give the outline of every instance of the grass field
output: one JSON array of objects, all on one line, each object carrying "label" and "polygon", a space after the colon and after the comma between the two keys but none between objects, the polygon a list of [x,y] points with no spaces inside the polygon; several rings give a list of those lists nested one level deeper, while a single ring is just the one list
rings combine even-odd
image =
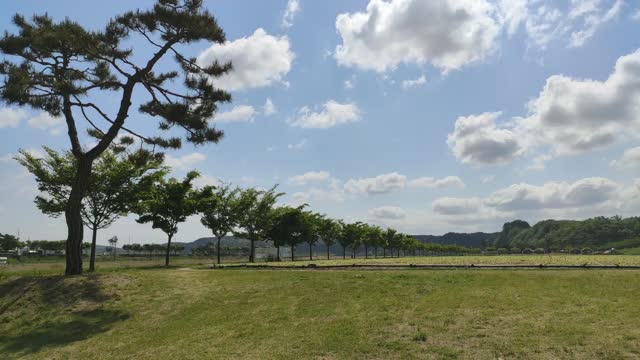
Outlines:
[{"label": "grass field", "polygon": [[487,359],[506,358],[624,359],[640,357],[640,306],[640,271],[630,270],[517,270],[470,270],[334,271],[312,272],[304,271],[163,269],[148,267],[139,269],[121,268],[99,274],[65,278],[57,276],[11,276],[0,284],[0,354],[5,358],[97,359],[102,358],[157,359]]}]

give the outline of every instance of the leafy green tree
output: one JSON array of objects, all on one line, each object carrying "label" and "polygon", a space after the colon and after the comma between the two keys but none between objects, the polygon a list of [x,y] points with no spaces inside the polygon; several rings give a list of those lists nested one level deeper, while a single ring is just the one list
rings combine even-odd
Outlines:
[{"label": "leafy green tree", "polygon": [[377,226],[368,226],[368,224],[365,228],[365,241],[364,239],[365,251],[366,257],[368,257],[368,248],[373,246],[374,250],[374,256],[377,257],[378,249],[383,243],[384,239],[382,229]]},{"label": "leafy green tree", "polygon": [[330,249],[336,242],[340,235],[341,228],[338,222],[330,218],[324,217],[318,218],[318,226],[317,230],[318,234],[325,245],[327,249],[327,260],[331,259],[330,258]]},{"label": "leafy green tree", "polygon": [[[181,138],[143,135],[125,126],[136,100],[140,115],[158,119],[160,132],[176,128],[185,130],[187,141],[197,144],[219,141],[223,134],[207,121],[212,118],[219,102],[230,102],[230,94],[214,87],[211,79],[225,74],[232,68],[230,63],[201,64],[183,54],[183,46],[202,41],[225,43],[225,35],[213,16],[203,8],[202,0],[158,0],[150,10],[136,10],[113,17],[103,29],[86,29],[69,18],[57,23],[47,15],[34,15],[30,21],[19,15],[13,16],[13,22],[18,30],[16,34],[5,33],[0,40],[0,52],[6,57],[0,65],[0,76],[4,77],[4,85],[0,87],[0,99],[9,104],[30,107],[44,111],[52,116],[64,118],[72,152],[78,163],[73,184],[65,210],[68,233],[66,249],[66,274],[82,274],[81,244],[83,240],[82,201],[88,188],[88,181],[94,161],[107,149],[121,131],[142,139],[145,143],[164,148],[180,148]],[[83,149],[78,131],[80,125],[86,125],[90,134],[99,140],[96,145],[88,149]],[[134,36],[148,45],[137,44],[135,48],[126,47]],[[106,103],[97,101],[106,94],[115,100]]]},{"label": "leafy green tree", "polygon": [[249,262],[255,262],[255,242],[266,239],[268,231],[272,228],[273,214],[273,208],[278,198],[285,193],[275,193],[277,185],[268,190],[259,190],[251,188],[242,191],[238,201],[238,207],[240,216],[237,223],[238,228],[233,231],[234,235],[238,237],[250,240],[250,251]]},{"label": "leafy green tree", "polygon": [[[96,161],[88,181],[88,186],[82,204],[81,213],[83,222],[92,232],[89,272],[95,271],[96,242],[98,230],[108,228],[119,218],[126,215],[142,196],[147,192],[150,185],[166,174],[166,169],[161,166],[162,158],[142,149],[128,154],[123,148],[119,155],[110,150],[103,153]],[[77,160],[70,150],[61,154],[47,147],[43,147],[46,154],[43,158],[39,158],[21,149],[16,160],[35,176],[38,187],[42,194],[35,198],[36,205],[43,213],[55,218],[64,213],[74,184],[77,165]]]},{"label": "leafy green tree", "polygon": [[23,245],[17,237],[13,235],[7,234],[0,234],[0,249],[5,250],[13,250]]},{"label": "leafy green tree", "polygon": [[203,197],[204,196],[194,189],[192,181],[200,175],[195,171],[191,171],[186,176],[184,180],[180,181],[174,178],[167,180],[162,179],[152,186],[145,199],[141,200],[135,210],[139,217],[136,221],[139,223],[152,223],[152,228],[156,229],[160,229],[167,235],[168,239],[166,247],[165,262],[165,266],[169,265],[170,252],[172,239],[178,230],[178,225],[183,222],[190,216],[195,214]]},{"label": "leafy green tree", "polygon": [[319,239],[318,226],[319,228],[320,215],[312,212],[302,212],[302,234],[303,240],[309,247],[309,260],[312,261],[313,259],[313,248]]},{"label": "leafy green tree", "polygon": [[344,225],[342,231],[342,236],[339,241],[343,247],[343,257],[345,259],[346,247],[352,247],[352,257],[355,258],[357,249],[360,245],[364,236],[363,235],[363,227],[361,222],[357,222],[355,223],[349,223]]},{"label": "leafy green tree", "polygon": [[216,247],[217,259],[217,263],[221,264],[221,241],[223,237],[231,233],[238,223],[242,211],[241,204],[239,197],[240,192],[240,188],[231,188],[229,184],[224,184],[211,189],[211,196],[204,198],[200,206],[199,212],[201,215],[201,223],[206,227],[211,230],[217,241]]},{"label": "leafy green tree", "polygon": [[[397,231],[396,230],[391,228],[387,228],[383,235],[384,240],[383,245],[383,257],[386,257],[386,253],[387,249],[392,249],[395,242],[395,237],[397,233]],[[391,256],[393,256],[393,254],[391,251]]]}]

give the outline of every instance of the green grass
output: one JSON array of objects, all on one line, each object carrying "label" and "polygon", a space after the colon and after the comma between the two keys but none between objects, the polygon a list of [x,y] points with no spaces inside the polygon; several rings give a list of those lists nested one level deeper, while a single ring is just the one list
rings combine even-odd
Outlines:
[{"label": "green grass", "polygon": [[640,306],[640,271],[630,270],[502,270],[302,271],[161,269],[121,269],[98,275],[70,277],[44,276],[12,278],[0,283],[0,354],[5,358],[95,359],[99,358],[162,359],[484,359],[506,358],[626,359],[640,357]]}]

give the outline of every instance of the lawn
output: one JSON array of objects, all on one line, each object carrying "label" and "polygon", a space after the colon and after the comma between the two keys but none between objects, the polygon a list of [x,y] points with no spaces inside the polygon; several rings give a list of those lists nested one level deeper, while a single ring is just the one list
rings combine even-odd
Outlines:
[{"label": "lawn", "polygon": [[55,276],[13,277],[0,283],[0,353],[5,358],[61,358],[86,359],[109,358],[152,359],[463,359],[527,358],[619,359],[640,357],[640,307],[636,305],[640,294],[640,270],[398,270],[394,271],[198,270],[191,269],[127,268],[94,275],[66,278]]}]

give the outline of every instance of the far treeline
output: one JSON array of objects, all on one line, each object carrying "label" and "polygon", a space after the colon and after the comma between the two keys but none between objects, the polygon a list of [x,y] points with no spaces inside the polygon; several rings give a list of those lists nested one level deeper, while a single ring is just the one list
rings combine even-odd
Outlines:
[{"label": "far treeline", "polygon": [[576,251],[580,249],[596,250],[619,249],[640,247],[640,217],[623,218],[619,216],[611,217],[597,217],[584,220],[547,220],[541,221],[532,226],[525,221],[518,220],[504,224],[501,232],[493,235],[483,242],[482,247],[492,247],[496,249],[510,249],[543,248],[546,252],[565,251]]}]

